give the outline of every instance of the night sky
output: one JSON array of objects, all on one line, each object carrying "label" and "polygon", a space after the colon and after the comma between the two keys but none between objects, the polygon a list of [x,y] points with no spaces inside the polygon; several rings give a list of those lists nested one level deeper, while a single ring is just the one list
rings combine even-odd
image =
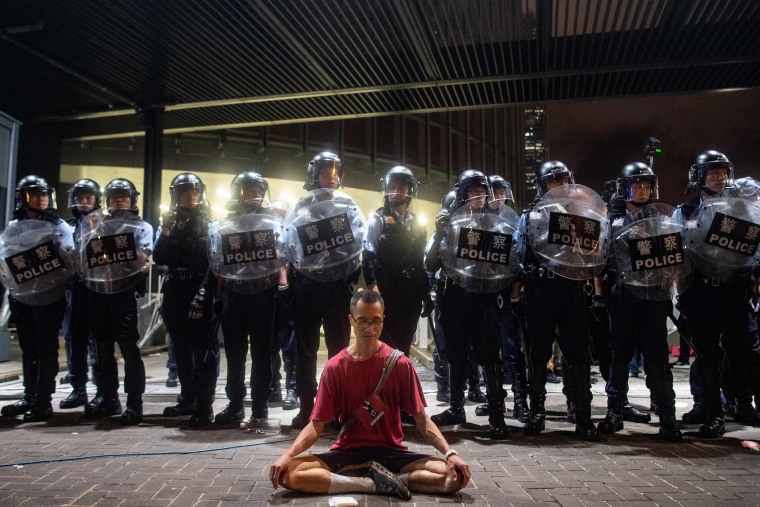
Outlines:
[{"label": "night sky", "polygon": [[662,97],[615,99],[602,99],[547,104],[547,115],[549,158],[563,161],[574,171],[577,183],[601,190],[604,180],[616,178],[624,165],[633,161],[647,161],[643,149],[650,135],[659,138],[663,152],[655,159],[654,170],[659,180],[661,201],[675,205],[683,202],[688,178],[688,169],[697,154],[708,149],[723,151],[734,164],[735,177],[752,176],[760,179],[760,90],[751,90]]}]

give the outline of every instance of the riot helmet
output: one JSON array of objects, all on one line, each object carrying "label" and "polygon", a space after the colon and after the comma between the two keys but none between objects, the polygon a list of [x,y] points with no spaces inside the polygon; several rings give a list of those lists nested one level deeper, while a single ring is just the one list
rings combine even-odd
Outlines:
[{"label": "riot helmet", "polygon": [[[658,180],[652,169],[647,164],[640,162],[634,162],[626,165],[622,168],[620,177],[617,182],[618,187],[617,192],[619,197],[634,204],[641,205],[659,198],[658,189]],[[648,183],[649,187],[648,196],[644,197],[647,192],[640,183]]]},{"label": "riot helmet", "polygon": [[617,190],[618,184],[616,178],[611,180],[606,180],[603,184],[602,191],[599,193],[604,202],[609,206],[612,199],[617,196]]},{"label": "riot helmet", "polygon": [[[181,173],[173,178],[169,186],[170,196],[170,210],[175,210],[176,208],[193,209],[199,204],[207,205],[206,198],[206,186],[198,176],[192,173]],[[197,200],[193,197],[196,193],[199,195]],[[192,197],[184,197],[188,195]]]},{"label": "riot helmet", "polygon": [[536,183],[539,197],[548,191],[551,182],[561,182],[564,184],[575,184],[573,174],[563,162],[554,160],[543,163],[537,170],[535,174],[536,178]]},{"label": "riot helmet", "polygon": [[[408,167],[402,166],[395,166],[388,171],[381,181],[383,193],[386,203],[394,204],[392,201],[397,198],[396,204],[400,204],[402,198],[407,205],[411,202],[412,198],[416,198],[419,186],[419,182],[413,173]],[[406,185],[406,189],[401,188]]]},{"label": "riot helmet", "polygon": [[716,190],[717,185],[710,185],[714,188],[708,188],[706,180],[709,172],[724,170],[726,175],[724,188],[733,185],[733,165],[726,155],[715,150],[708,150],[699,154],[690,168],[689,173],[689,181],[687,191],[701,190],[707,194],[712,195],[723,190],[723,188]]},{"label": "riot helmet", "polygon": [[[104,191],[104,200],[109,213],[113,214],[114,211],[123,210],[127,210],[139,215],[139,209],[137,205],[137,199],[139,193],[132,182],[123,178],[116,178],[107,184]],[[129,197],[129,208],[121,207],[115,208],[110,201],[113,199],[119,199],[125,197]]]},{"label": "riot helmet", "polygon": [[[454,189],[456,193],[456,206],[461,207],[469,201],[474,204],[480,199],[484,199],[481,208],[484,208],[491,199],[492,195],[488,177],[480,171],[472,169],[468,169],[459,174]],[[468,195],[478,187],[482,188],[483,193],[478,195]]]},{"label": "riot helmet", "polygon": [[443,198],[441,204],[441,209],[451,209],[456,201],[456,193],[454,190],[450,190]]},{"label": "riot helmet", "polygon": [[320,175],[327,177],[333,182],[337,177],[337,187],[342,187],[343,169],[342,163],[339,157],[333,153],[326,151],[318,154],[310,161],[307,167],[307,177],[304,186],[304,190],[313,190],[321,188],[328,188],[320,184]]},{"label": "riot helmet", "polygon": [[495,203],[501,204],[503,198],[503,202],[510,201],[514,201],[513,195],[510,183],[505,180],[501,175],[493,175],[489,176],[489,180],[493,197]]},{"label": "riot helmet", "polygon": [[261,174],[251,171],[247,171],[239,174],[234,178],[231,184],[231,198],[228,204],[228,208],[232,210],[238,210],[242,207],[247,206],[253,206],[258,207],[262,206],[269,189],[268,183]]},{"label": "riot helmet", "polygon": [[80,216],[85,215],[96,209],[101,209],[101,191],[100,187],[94,180],[85,178],[76,181],[68,191],[68,207],[75,216]]},{"label": "riot helmet", "polygon": [[[16,202],[16,210],[30,210],[39,214],[46,209],[55,207],[55,190],[44,178],[34,175],[28,175],[19,180],[15,190]],[[38,197],[47,196],[48,198],[46,206]]]}]

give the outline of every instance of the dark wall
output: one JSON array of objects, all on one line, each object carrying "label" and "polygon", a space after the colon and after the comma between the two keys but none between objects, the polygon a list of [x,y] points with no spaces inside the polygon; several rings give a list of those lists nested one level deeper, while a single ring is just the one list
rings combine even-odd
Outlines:
[{"label": "dark wall", "polygon": [[651,135],[660,139],[663,152],[655,161],[654,168],[660,182],[660,199],[674,205],[683,201],[688,177],[688,169],[697,154],[707,149],[716,149],[724,152],[734,163],[736,177],[749,176],[760,177],[760,90],[696,94],[684,96],[599,100],[568,103],[551,103],[547,105],[549,152],[551,158],[564,161],[576,174],[576,182],[600,190],[604,180],[617,177],[621,168],[628,162],[646,160],[642,149]]}]

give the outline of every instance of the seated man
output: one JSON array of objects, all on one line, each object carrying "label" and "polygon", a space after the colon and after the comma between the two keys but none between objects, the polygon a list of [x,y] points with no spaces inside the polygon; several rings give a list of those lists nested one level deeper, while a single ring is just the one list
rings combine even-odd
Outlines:
[{"label": "seated man", "polygon": [[[356,336],[355,342],[328,361],[321,376],[315,405],[310,421],[293,443],[270,468],[270,478],[275,489],[280,485],[292,490],[316,494],[373,493],[394,496],[407,500],[411,498],[410,491],[449,494],[456,492],[465,487],[471,475],[470,468],[450,447],[437,427],[426,414],[424,397],[413,363],[402,354],[399,358],[390,347],[379,340],[383,324],[384,304],[381,295],[371,290],[355,293],[351,301],[349,319]],[[409,452],[404,444],[400,418],[401,409],[413,415],[417,428],[428,443],[436,448],[445,458]],[[299,456],[316,442],[322,433],[326,422],[332,421],[337,415],[344,428],[327,453]],[[387,381],[377,389],[386,364],[390,370]]]}]

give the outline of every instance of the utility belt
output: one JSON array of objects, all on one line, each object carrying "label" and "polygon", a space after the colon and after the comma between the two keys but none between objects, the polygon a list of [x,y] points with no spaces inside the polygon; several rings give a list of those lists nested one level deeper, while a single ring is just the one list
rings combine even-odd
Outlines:
[{"label": "utility belt", "polygon": [[718,279],[710,277],[697,270],[694,273],[692,283],[697,283],[701,285],[714,287],[737,288],[743,288],[751,286],[751,278],[750,276],[734,281],[722,281]]},{"label": "utility belt", "polygon": [[380,267],[376,268],[378,274],[382,273],[384,276],[389,277],[412,279],[415,273],[415,268],[407,267],[389,266],[387,267]]},{"label": "utility belt", "polygon": [[205,276],[205,272],[201,273],[196,272],[187,268],[172,268],[167,271],[165,275],[166,281],[176,281],[192,280],[201,279]]},{"label": "utility belt", "polygon": [[591,279],[581,280],[575,280],[563,277],[552,270],[542,266],[536,266],[528,265],[523,271],[522,280],[527,282],[539,280],[555,280],[559,283],[562,283],[576,285],[589,295],[593,292],[593,284]]}]

